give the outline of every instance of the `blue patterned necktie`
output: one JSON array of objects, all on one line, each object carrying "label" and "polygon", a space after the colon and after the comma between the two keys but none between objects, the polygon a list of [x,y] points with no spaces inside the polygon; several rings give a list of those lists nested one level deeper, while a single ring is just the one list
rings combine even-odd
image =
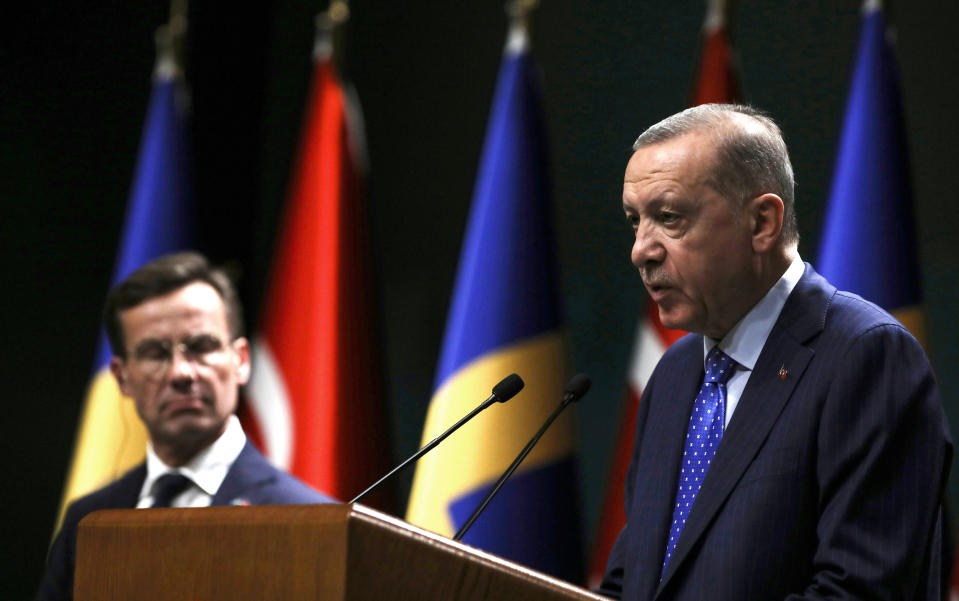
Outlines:
[{"label": "blue patterned necktie", "polygon": [[154,485],[154,500],[151,508],[170,507],[173,499],[188,488],[192,484],[192,480],[186,476],[178,473],[170,473],[162,475],[158,478]]},{"label": "blue patterned necktie", "polygon": [[717,344],[707,354],[705,363],[706,371],[703,383],[695,402],[688,427],[676,500],[662,572],[664,573],[672,555],[691,508],[723,434],[725,411],[726,383],[735,371],[736,362],[720,350]]}]

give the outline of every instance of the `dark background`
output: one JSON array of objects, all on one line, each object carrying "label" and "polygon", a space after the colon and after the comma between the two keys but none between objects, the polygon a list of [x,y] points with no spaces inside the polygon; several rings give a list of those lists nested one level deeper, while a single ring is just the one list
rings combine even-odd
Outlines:
[{"label": "dark background", "polygon": [[[6,389],[2,444],[6,479],[3,531],[3,598],[27,598],[40,577],[95,349],[100,305],[108,284],[149,94],[154,29],[168,18],[168,5],[157,2],[38,3],[6,15],[0,55],[0,170],[0,240],[3,250],[2,364]],[[343,60],[363,104],[371,169],[368,195],[394,460],[416,449],[427,407],[457,260],[507,25],[502,3],[353,1]],[[591,539],[624,390],[626,364],[644,293],[627,257],[631,239],[620,210],[621,180],[630,144],[642,128],[688,105],[704,12],[703,1],[544,1],[534,15],[532,39],[544,87],[544,111],[551,139],[557,249],[573,368],[594,375],[594,389],[579,410],[584,534]],[[241,9],[242,4],[192,2],[187,73],[193,92],[193,142],[203,250],[216,260],[239,266],[250,325],[255,321],[309,81],[313,15],[326,4],[288,1]],[[746,98],[781,121],[797,172],[801,255],[814,261],[860,22],[860,3],[854,0],[739,1],[732,21]],[[959,431],[955,305],[959,294],[957,242],[959,171],[955,166],[959,4],[948,0],[889,3],[887,14],[897,29],[929,331],[928,349],[940,379],[944,407],[955,431]],[[402,515],[410,477],[396,487],[397,514]],[[951,499],[959,499],[954,471]]]}]

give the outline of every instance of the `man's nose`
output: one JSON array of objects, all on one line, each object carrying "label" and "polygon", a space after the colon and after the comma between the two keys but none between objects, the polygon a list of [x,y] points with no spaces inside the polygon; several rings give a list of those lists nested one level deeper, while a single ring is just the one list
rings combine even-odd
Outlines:
[{"label": "man's nose", "polygon": [[659,264],[665,259],[665,249],[656,234],[654,230],[641,225],[636,230],[630,256],[632,262],[637,268],[641,268],[646,265],[652,263]]},{"label": "man's nose", "polygon": [[170,358],[169,374],[172,380],[176,380],[195,379],[197,372],[197,366],[195,358],[184,350],[180,345],[176,345],[173,349]]}]

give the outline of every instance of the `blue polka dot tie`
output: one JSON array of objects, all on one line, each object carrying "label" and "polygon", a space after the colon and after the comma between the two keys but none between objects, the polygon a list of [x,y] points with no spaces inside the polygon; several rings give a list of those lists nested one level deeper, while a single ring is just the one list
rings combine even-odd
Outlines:
[{"label": "blue polka dot tie", "polygon": [[719,349],[717,344],[707,354],[705,363],[706,371],[703,383],[694,405],[687,431],[679,483],[662,572],[665,572],[691,508],[723,434],[725,410],[726,383],[734,372],[737,363]]}]

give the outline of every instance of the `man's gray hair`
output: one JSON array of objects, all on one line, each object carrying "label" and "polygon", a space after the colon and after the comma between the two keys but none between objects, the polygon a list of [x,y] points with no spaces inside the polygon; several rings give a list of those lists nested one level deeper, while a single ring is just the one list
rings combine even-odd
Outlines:
[{"label": "man's gray hair", "polygon": [[706,132],[716,140],[716,163],[713,167],[709,183],[727,199],[743,202],[765,193],[774,193],[784,201],[782,236],[785,243],[794,245],[799,239],[794,203],[794,175],[787,148],[780,129],[774,120],[759,110],[745,105],[721,104],[706,104],[690,108],[669,117],[650,127],[638,137],[633,146],[633,151],[694,132]]}]

